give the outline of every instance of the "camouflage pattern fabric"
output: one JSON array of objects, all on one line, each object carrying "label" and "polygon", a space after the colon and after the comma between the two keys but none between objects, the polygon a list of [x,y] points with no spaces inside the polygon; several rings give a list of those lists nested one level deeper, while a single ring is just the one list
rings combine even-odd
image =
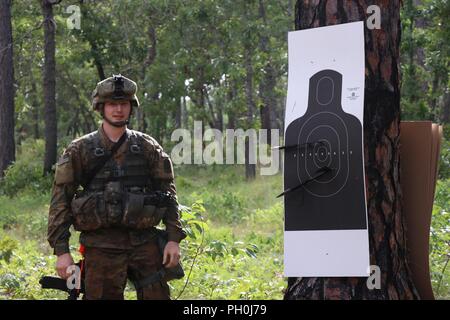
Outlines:
[{"label": "camouflage pattern fabric", "polygon": [[[123,293],[127,282],[127,278],[134,279],[143,279],[153,274],[162,267],[162,261],[158,246],[154,240],[147,243],[130,249],[112,249],[89,247],[85,247],[85,299],[90,300],[108,299],[109,300],[124,300]],[[163,281],[159,281],[145,287],[137,289],[137,298],[140,300],[166,300],[170,299],[170,291],[167,283]]]}]

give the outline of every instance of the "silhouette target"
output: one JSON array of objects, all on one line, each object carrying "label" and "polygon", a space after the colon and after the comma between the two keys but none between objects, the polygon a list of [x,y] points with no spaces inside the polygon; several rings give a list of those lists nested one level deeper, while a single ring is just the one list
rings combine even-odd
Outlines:
[{"label": "silhouette target", "polygon": [[285,189],[294,189],[285,193],[285,231],[306,230],[324,230],[367,229],[365,205],[363,160],[362,155],[362,125],[358,118],[343,111],[341,106],[342,74],[333,70],[322,70],[311,77],[309,81],[309,88],[308,107],[305,114],[288,125],[285,138],[285,159],[284,182]]}]

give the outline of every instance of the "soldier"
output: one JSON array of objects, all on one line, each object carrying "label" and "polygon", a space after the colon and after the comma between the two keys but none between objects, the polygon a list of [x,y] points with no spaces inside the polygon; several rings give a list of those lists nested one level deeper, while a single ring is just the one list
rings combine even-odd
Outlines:
[{"label": "soldier", "polygon": [[[144,133],[128,129],[127,125],[134,108],[140,106],[136,94],[137,87],[135,82],[118,74],[98,83],[93,93],[93,109],[101,113],[103,120],[98,130],[71,142],[57,163],[48,220],[48,240],[57,257],[56,268],[59,276],[64,279],[68,278],[67,268],[74,264],[69,248],[70,226],[74,226],[75,230],[80,231],[80,242],[84,248],[85,299],[122,299],[127,280],[139,281],[149,278],[162,268],[170,268],[178,264],[180,257],[179,242],[187,236],[182,229],[179,217],[172,163],[169,157],[155,139]],[[170,299],[170,291],[165,279],[136,288],[138,299]],[[156,191],[167,192],[172,195],[173,205],[159,206],[148,201],[150,195]],[[154,227],[162,220],[165,225],[168,236],[168,241],[161,256]]]}]

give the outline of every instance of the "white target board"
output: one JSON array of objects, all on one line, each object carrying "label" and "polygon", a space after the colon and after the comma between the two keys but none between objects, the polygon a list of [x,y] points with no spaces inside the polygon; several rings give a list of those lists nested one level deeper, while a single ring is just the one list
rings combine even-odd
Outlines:
[{"label": "white target board", "polygon": [[285,235],[284,244],[284,275],[290,277],[367,277],[369,273],[369,247],[364,165],[363,128],[365,63],[364,48],[364,25],[362,21],[353,23],[289,32],[289,59],[288,88],[285,115],[284,180]]}]

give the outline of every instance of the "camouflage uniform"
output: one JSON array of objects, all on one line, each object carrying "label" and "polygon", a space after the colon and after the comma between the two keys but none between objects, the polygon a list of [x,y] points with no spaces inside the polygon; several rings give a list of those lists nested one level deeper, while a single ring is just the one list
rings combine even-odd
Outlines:
[{"label": "camouflage uniform", "polygon": [[[159,220],[154,221],[142,228],[133,228],[121,225],[102,225],[97,228],[88,228],[92,214],[81,220],[74,213],[73,200],[80,185],[85,187],[88,172],[92,172],[92,141],[96,141],[107,153],[114,144],[106,135],[101,125],[99,130],[72,141],[57,163],[48,220],[48,240],[56,255],[60,255],[69,252],[70,225],[74,225],[76,230],[81,230],[80,243],[85,246],[85,282],[87,299],[122,299],[127,277],[133,279],[141,279],[150,275],[162,268],[162,257],[157,244],[153,224],[157,224]],[[137,173],[134,178],[148,178],[145,189],[167,191],[176,197],[172,163],[157,141],[148,135],[132,130],[126,129],[127,138],[105,167],[115,167],[120,168],[127,164],[134,143],[138,138],[140,152],[139,157],[145,168],[141,168],[142,174]],[[182,229],[179,218],[178,207],[167,208],[162,217],[170,241],[180,242],[186,235]],[[169,299],[168,284],[162,281],[136,291],[139,299]],[[94,92],[94,101],[99,101],[95,99],[97,88]],[[90,185],[95,184],[96,177]],[[93,205],[92,212],[97,209]]]}]

